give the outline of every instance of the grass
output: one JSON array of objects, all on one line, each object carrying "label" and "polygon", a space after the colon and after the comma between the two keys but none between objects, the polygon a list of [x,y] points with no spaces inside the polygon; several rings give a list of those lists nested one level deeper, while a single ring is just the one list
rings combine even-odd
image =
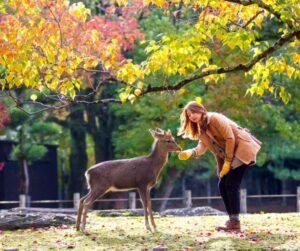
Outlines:
[{"label": "grass", "polygon": [[214,227],[219,225],[223,225],[227,218],[226,216],[205,216],[183,217],[160,217],[156,216],[156,222],[159,230],[155,233],[147,232],[144,226],[144,217],[100,217],[94,212],[89,214],[86,233],[75,232],[74,226],[65,226],[36,229],[31,229],[11,231],[0,231],[0,249],[15,247],[20,251],[27,250],[33,251],[34,250],[42,251],[47,250],[76,250],[80,251],[105,250],[151,250],[156,246],[160,245],[167,246],[169,250],[178,250],[182,251],[197,250],[283,250],[300,250],[300,213],[272,214],[250,214],[242,215],[241,218],[243,233],[235,233],[215,232]]}]

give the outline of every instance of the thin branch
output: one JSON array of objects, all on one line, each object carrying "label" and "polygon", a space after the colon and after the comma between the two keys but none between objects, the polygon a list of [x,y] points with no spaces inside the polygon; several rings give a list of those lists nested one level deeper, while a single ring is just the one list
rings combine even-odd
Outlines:
[{"label": "thin branch", "polygon": [[74,70],[82,70],[87,72],[96,73],[105,73],[109,74],[109,71],[98,70],[94,69],[87,69],[82,67],[78,67]]},{"label": "thin branch", "polygon": [[272,5],[270,5],[265,3],[261,0],[225,0],[228,2],[237,3],[242,5],[247,6],[251,5],[256,4],[261,8],[268,11],[268,12],[272,14],[277,18],[284,23],[285,23],[292,29],[294,29],[295,28],[290,20],[286,20],[284,22],[281,17],[281,13],[273,9]]},{"label": "thin branch", "polygon": [[110,99],[101,99],[90,101],[84,101],[86,100],[78,101],[74,101],[69,105],[74,104],[80,104],[89,105],[100,104],[117,103],[123,103],[118,99],[108,98]]},{"label": "thin branch", "polygon": [[105,79],[99,82],[96,87],[93,91],[85,95],[76,95],[76,101],[78,98],[83,99],[87,99],[87,98],[95,96],[100,92],[101,88],[104,84],[112,82],[112,81],[116,81],[116,79],[112,77]]},{"label": "thin branch", "polygon": [[54,19],[58,26],[60,34],[60,46],[62,49],[63,45],[63,38],[62,31],[59,20],[58,20],[51,9],[51,7],[47,5],[47,7],[52,15]]},{"label": "thin branch", "polygon": [[244,28],[248,26],[252,21],[258,17],[258,15],[262,14],[263,12],[264,14],[264,10],[260,10],[262,11],[259,11],[251,18],[244,24],[246,25],[241,26]]},{"label": "thin branch", "polygon": [[248,27],[247,26],[261,14],[264,13],[264,10],[260,10],[262,11],[259,11],[252,17],[243,25],[240,24],[234,21],[230,21],[231,23],[235,25],[244,29]]}]

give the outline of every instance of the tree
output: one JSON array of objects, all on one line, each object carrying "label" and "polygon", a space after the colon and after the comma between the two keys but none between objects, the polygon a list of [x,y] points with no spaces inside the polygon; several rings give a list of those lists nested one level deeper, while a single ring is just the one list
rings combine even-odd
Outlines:
[{"label": "tree", "polygon": [[[24,84],[27,88],[39,90],[40,95],[49,95],[49,91],[55,92],[55,100],[61,104],[55,107],[37,102],[36,95],[32,96],[35,104],[42,105],[47,109],[64,107],[70,104],[83,103],[132,102],[137,98],[152,92],[178,90],[196,80],[202,79],[208,82],[221,80],[225,74],[241,71],[244,75],[245,85],[249,87],[247,92],[251,94],[265,95],[269,92],[279,96],[285,104],[289,101],[291,95],[286,91],[285,84],[273,80],[274,74],[286,75],[287,79],[298,78],[300,74],[297,64],[300,58],[297,50],[300,35],[299,24],[299,7],[296,0],[280,1],[271,0],[266,3],[259,0],[232,0],[222,1],[218,0],[198,2],[186,1],[182,3],[176,1],[153,1],[151,7],[155,5],[165,10],[166,15],[183,16],[186,11],[194,11],[197,18],[192,21],[190,27],[184,33],[163,35],[158,41],[150,41],[146,49],[148,55],[145,61],[135,64],[129,60],[125,63],[118,63],[120,46],[117,39],[109,41],[102,31],[96,30],[93,24],[96,19],[86,19],[89,12],[82,3],[70,5],[65,1],[36,1],[6,1],[1,5],[10,10],[10,15],[1,16],[1,53],[3,53],[0,63],[5,69],[5,75],[1,82],[3,90],[10,90]],[[80,95],[80,90],[85,87],[89,74],[99,62],[103,67],[102,71],[107,74],[107,78],[99,83],[89,95]],[[118,99],[114,95],[109,98],[86,101],[90,96],[97,96],[99,88],[104,84],[110,84],[116,81],[127,86],[119,95]],[[261,38],[260,34],[265,28],[266,21],[280,23],[280,27],[276,32],[277,40],[273,41],[273,37]],[[218,52],[223,47],[234,55],[239,54],[238,64],[234,56],[229,64],[224,64],[222,60],[223,54]],[[158,71],[165,76],[166,81],[155,85],[149,81],[152,74]],[[17,105],[21,101],[15,96]],[[146,5],[140,3],[141,9]],[[180,76],[173,80],[172,76]],[[31,68],[31,75],[27,74]],[[122,1],[118,1],[119,7]]]},{"label": "tree", "polygon": [[29,178],[28,166],[31,162],[36,161],[40,159],[44,156],[48,149],[43,144],[48,144],[55,141],[58,137],[59,129],[55,126],[53,124],[40,121],[37,121],[35,117],[30,117],[18,109],[15,108],[10,111],[11,121],[10,125],[6,129],[10,131],[7,135],[9,140],[13,140],[17,143],[13,148],[11,155],[13,159],[17,161],[20,168],[20,177],[19,192],[24,195],[29,196],[30,177]]},{"label": "tree", "polygon": [[[60,0],[56,1],[34,0],[27,1],[20,0],[1,3],[3,13],[9,12],[1,16],[0,24],[2,37],[0,51],[2,55],[0,63],[2,69],[0,82],[2,90],[11,90],[23,86],[36,91],[32,92],[30,103],[42,106],[46,109],[52,108],[50,104],[46,105],[38,101],[46,97],[58,106],[54,108],[61,109],[67,106],[70,101],[74,102],[76,91],[85,88],[92,88],[91,94],[76,96],[81,100],[87,99],[99,92],[104,82],[111,83],[110,70],[123,63],[122,51],[131,48],[136,37],[143,37],[136,27],[135,19],[129,15],[121,15],[122,21],[111,20],[106,17],[91,17],[87,20],[90,10],[86,9],[81,2],[70,5],[68,1]],[[100,64],[102,68],[97,72],[103,72],[103,77],[96,87],[93,86],[92,76],[95,67]],[[7,91],[7,95],[13,98],[18,106],[24,102],[13,93]],[[115,10],[111,8],[107,12],[107,16],[112,15]],[[111,100],[101,100],[102,104]]]}]

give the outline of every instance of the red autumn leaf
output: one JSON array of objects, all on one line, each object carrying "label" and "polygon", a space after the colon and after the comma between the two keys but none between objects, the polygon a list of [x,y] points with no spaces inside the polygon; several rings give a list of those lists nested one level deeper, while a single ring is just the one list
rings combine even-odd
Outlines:
[{"label": "red autumn leaf", "polygon": [[10,122],[10,118],[6,112],[6,109],[3,103],[0,102],[0,131],[3,127],[4,129],[4,126]]}]

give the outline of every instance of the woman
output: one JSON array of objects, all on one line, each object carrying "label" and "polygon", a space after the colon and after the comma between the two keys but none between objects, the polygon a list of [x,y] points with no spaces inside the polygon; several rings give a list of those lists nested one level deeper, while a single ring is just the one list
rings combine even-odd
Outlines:
[{"label": "woman", "polygon": [[239,216],[240,207],[239,189],[244,173],[249,166],[254,164],[256,160],[256,156],[260,148],[261,142],[249,133],[249,130],[242,128],[232,121],[220,113],[207,112],[204,106],[191,100],[184,108],[180,116],[181,125],[179,129],[178,135],[182,135],[183,137],[195,140],[199,140],[197,147],[183,151],[179,153],[179,159],[185,160],[191,157],[196,157],[202,155],[208,149],[214,154],[217,161],[219,181],[218,185],[221,196],[225,205],[226,210],[230,219],[226,222],[225,227],[217,227],[216,230],[231,231],[241,231]]}]

